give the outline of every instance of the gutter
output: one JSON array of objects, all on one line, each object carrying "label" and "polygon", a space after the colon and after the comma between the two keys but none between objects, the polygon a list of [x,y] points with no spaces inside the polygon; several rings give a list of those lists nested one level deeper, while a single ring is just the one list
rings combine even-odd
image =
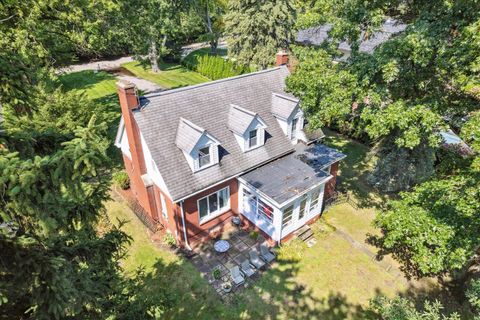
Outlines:
[{"label": "gutter", "polygon": [[188,250],[192,251],[192,249],[189,245],[188,240],[185,223],[185,217],[183,205],[184,201],[180,201],[180,206],[181,212],[182,222],[184,237],[185,245]]}]

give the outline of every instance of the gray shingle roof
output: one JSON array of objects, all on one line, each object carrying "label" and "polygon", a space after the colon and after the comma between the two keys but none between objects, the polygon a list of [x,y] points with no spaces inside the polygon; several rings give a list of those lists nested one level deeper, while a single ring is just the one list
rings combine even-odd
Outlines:
[{"label": "gray shingle roof", "polygon": [[205,129],[199,127],[195,125],[191,122],[183,118],[180,118],[178,125],[175,143],[179,148],[188,153],[192,151],[197,143],[203,135],[205,133]]},{"label": "gray shingle roof", "polygon": [[[373,53],[374,49],[388,40],[394,35],[403,31],[406,29],[407,25],[401,23],[394,19],[387,19],[382,26],[381,30],[374,32],[370,38],[361,41],[359,47],[359,51],[365,53]],[[298,42],[307,45],[312,45],[317,46],[321,45],[324,41],[329,40],[328,32],[332,29],[332,25],[328,24],[320,26],[301,30],[297,33],[296,40]],[[349,52],[351,51],[351,47],[348,42],[344,41],[340,43],[338,48],[343,51]],[[360,39],[365,38],[365,33],[361,32]]]},{"label": "gray shingle roof", "polygon": [[[257,113],[251,111],[241,107],[237,105],[231,104],[229,109],[228,118],[228,128],[239,135],[243,135],[257,115]],[[261,122],[265,122],[261,119],[260,120]]]},{"label": "gray shingle roof", "polygon": [[[325,167],[325,155],[320,152],[311,152],[317,147],[312,147],[284,157],[274,161],[241,176],[241,178],[268,196],[279,204],[281,204],[306,191],[315,185],[322,183],[330,175],[321,169]],[[322,145],[318,145],[320,149],[325,151],[334,150]],[[337,151],[336,155],[341,155]],[[308,157],[308,161],[304,160]]]},{"label": "gray shingle roof", "polygon": [[[283,66],[268,70],[183,88],[146,95],[140,99],[141,108],[133,113],[145,141],[174,201],[176,201],[221,181],[234,176],[293,151],[293,147],[271,112],[271,98],[273,92],[284,93],[285,79],[289,73],[287,68]],[[221,143],[219,164],[194,173],[189,166],[181,150],[176,144],[176,132],[181,117],[187,119],[196,125],[204,129]],[[258,114],[266,124],[266,140],[264,146],[243,153],[234,136],[227,126],[230,104],[237,104]]]},{"label": "gray shingle roof", "polygon": [[290,96],[288,96],[276,93],[272,93],[272,113],[277,116],[285,120],[288,119],[297,106],[299,102],[299,100]]}]

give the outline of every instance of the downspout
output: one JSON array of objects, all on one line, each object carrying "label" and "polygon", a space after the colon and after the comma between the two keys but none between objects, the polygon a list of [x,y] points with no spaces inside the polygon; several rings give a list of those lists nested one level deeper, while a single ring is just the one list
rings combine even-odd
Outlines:
[{"label": "downspout", "polygon": [[180,206],[181,212],[182,222],[184,237],[185,245],[188,250],[192,251],[192,248],[189,246],[187,234],[186,230],[185,219],[183,205],[184,201],[183,200],[180,202]]}]

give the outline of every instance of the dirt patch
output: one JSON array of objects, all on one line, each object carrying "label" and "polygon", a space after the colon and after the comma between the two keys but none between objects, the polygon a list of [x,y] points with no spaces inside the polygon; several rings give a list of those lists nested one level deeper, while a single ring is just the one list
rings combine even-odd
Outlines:
[{"label": "dirt patch", "polygon": [[135,74],[130,71],[127,69],[123,67],[118,67],[116,68],[104,70],[107,72],[115,76],[131,76],[135,77]]}]

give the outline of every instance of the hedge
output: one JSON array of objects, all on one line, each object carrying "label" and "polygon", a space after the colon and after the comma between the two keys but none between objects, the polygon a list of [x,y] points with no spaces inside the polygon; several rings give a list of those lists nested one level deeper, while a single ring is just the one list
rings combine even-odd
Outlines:
[{"label": "hedge", "polygon": [[227,60],[220,56],[215,55],[205,54],[202,52],[191,52],[182,62],[182,64],[189,69],[195,71],[212,80],[216,80],[230,77],[250,72],[249,68],[247,68],[235,65],[232,61]]}]

